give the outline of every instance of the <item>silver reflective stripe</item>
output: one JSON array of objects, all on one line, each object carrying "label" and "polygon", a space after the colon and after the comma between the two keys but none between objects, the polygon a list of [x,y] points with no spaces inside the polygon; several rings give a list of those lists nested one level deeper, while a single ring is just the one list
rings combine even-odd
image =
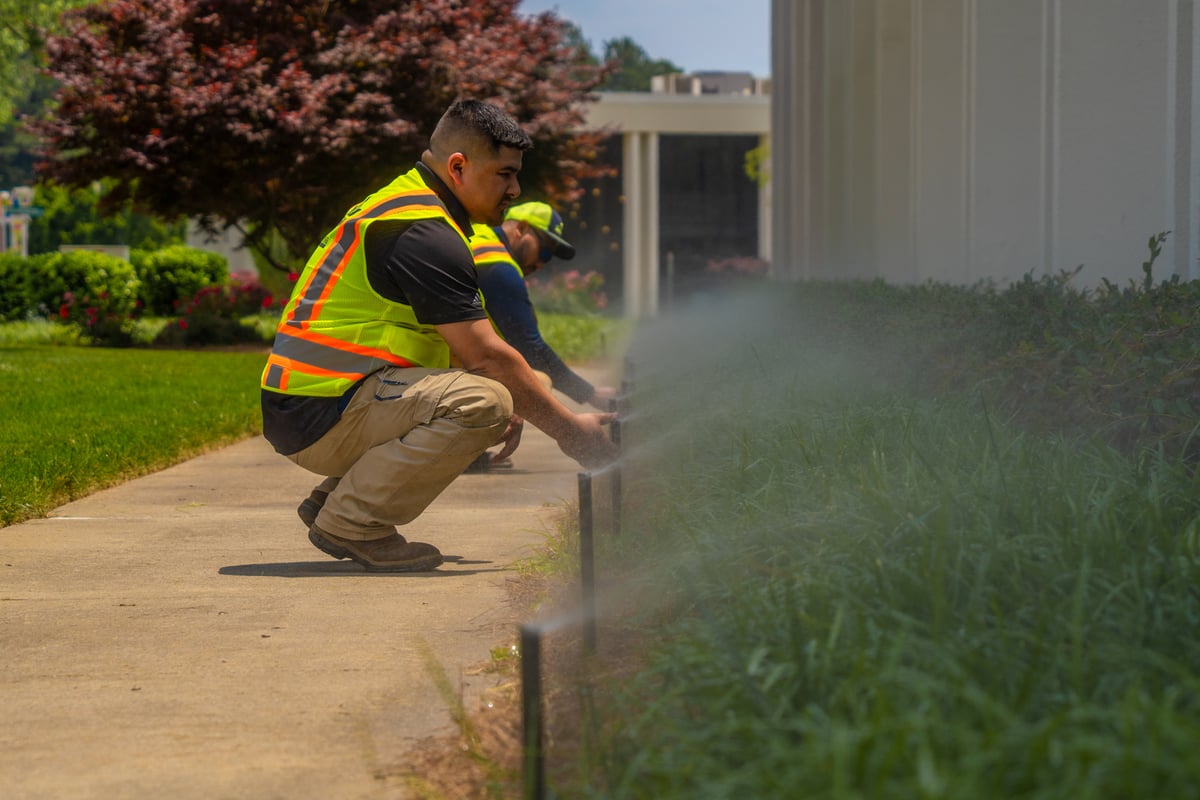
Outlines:
[{"label": "silver reflective stripe", "polygon": [[316,270],[306,292],[294,310],[291,319],[300,322],[309,321],[329,282],[338,271],[346,253],[358,238],[358,226],[359,222],[376,218],[410,205],[442,205],[434,192],[429,192],[411,196],[394,197],[370,209],[360,216],[346,220],[338,228],[337,238]]},{"label": "silver reflective stripe", "polygon": [[272,364],[268,366],[266,378],[264,383],[266,387],[277,389],[281,389],[284,371],[280,365]]},{"label": "silver reflective stripe", "polygon": [[366,375],[388,361],[377,357],[353,353],[330,346],[312,342],[287,334],[281,330],[276,333],[276,339],[273,349],[274,354],[296,362],[332,372],[345,374]]}]

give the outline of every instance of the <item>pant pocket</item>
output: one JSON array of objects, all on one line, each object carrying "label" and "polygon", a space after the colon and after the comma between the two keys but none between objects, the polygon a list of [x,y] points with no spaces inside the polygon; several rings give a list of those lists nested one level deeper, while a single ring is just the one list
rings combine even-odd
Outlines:
[{"label": "pant pocket", "polygon": [[372,415],[382,414],[403,421],[403,427],[430,423],[437,414],[442,396],[455,379],[457,373],[438,370],[423,370],[397,368],[383,370],[377,375],[373,388]]}]

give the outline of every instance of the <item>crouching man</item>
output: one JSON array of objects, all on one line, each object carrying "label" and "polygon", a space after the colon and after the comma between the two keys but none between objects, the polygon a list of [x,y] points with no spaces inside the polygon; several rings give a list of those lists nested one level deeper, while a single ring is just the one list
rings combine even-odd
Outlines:
[{"label": "crouching man", "polygon": [[[473,222],[497,225],[520,190],[517,175],[531,140],[512,118],[493,105],[471,100],[454,103],[440,119],[418,164],[352,208],[310,257],[285,308],[262,379],[263,431],[271,446],[297,464],[325,478],[297,508],[315,546],[337,559],[350,558],[372,571],[425,571],[442,564],[442,555],[433,544],[406,540],[395,528],[410,523],[487,447],[502,442],[501,459],[516,449],[525,418],[555,440],[563,452],[587,467],[601,466],[617,456],[604,427],[612,414],[575,414],[555,399],[519,354],[496,335],[483,310],[468,236]],[[449,369],[451,350],[465,369]]]}]

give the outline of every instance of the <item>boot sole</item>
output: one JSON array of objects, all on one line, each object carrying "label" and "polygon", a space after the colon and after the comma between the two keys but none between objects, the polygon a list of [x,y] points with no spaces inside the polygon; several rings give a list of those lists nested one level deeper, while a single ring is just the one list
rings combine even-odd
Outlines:
[{"label": "boot sole", "polygon": [[390,564],[380,564],[371,561],[327,539],[309,528],[309,541],[316,547],[327,554],[337,559],[350,559],[361,565],[369,572],[407,572],[430,571],[444,562],[441,554],[435,554],[411,560],[412,561]]}]

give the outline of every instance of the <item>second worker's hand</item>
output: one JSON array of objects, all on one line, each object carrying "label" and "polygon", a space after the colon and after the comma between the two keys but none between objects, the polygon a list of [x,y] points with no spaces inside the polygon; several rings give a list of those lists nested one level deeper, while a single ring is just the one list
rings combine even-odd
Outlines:
[{"label": "second worker's hand", "polygon": [[598,408],[610,409],[617,397],[617,392],[613,387],[605,386],[595,386],[590,404]]},{"label": "second worker's hand", "polygon": [[572,432],[558,441],[558,445],[563,452],[584,467],[591,469],[607,466],[619,457],[619,447],[612,442],[608,431],[604,426],[616,420],[616,413],[582,413],[575,415],[575,425]]},{"label": "second worker's hand", "polygon": [[491,457],[491,463],[495,464],[506,459],[515,452],[520,443],[524,426],[524,419],[514,414],[510,419],[509,423],[499,440],[503,445],[502,449]]}]

